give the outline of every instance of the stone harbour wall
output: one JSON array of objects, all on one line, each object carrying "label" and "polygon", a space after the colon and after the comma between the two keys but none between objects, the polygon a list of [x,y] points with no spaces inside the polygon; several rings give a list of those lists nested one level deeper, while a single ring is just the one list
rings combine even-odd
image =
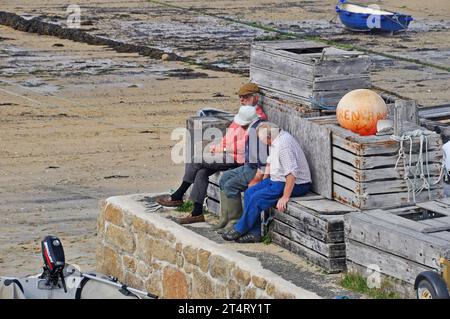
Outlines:
[{"label": "stone harbour wall", "polygon": [[263,268],[257,259],[246,256],[197,234],[156,213],[146,213],[144,205],[136,199],[138,195],[110,197],[103,202],[98,219],[98,241],[96,261],[96,267],[99,272],[116,277],[122,282],[134,288],[142,289],[155,294],[162,298],[250,298],[319,298],[315,294],[296,286],[270,271]]}]

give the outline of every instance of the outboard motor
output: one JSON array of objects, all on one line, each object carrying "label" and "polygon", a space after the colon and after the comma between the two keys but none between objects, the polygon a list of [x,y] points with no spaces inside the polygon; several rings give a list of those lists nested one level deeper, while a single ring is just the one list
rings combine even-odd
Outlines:
[{"label": "outboard motor", "polygon": [[65,260],[65,256],[62,244],[60,240],[55,236],[47,236],[41,241],[42,254],[44,262],[44,266],[43,267],[44,271],[39,278],[42,279],[46,279],[46,285],[51,288],[55,287],[59,287],[59,281],[61,278],[61,283],[65,293],[67,290],[64,275]]},{"label": "outboard motor", "polygon": [[55,236],[46,236],[41,243],[44,265],[42,274],[23,278],[7,277],[0,277],[0,298],[14,299],[18,298],[25,299],[155,299],[159,297],[156,295],[129,287],[119,282],[116,278],[93,272],[87,273],[83,273],[75,265],[66,264],[64,251],[61,241]]}]

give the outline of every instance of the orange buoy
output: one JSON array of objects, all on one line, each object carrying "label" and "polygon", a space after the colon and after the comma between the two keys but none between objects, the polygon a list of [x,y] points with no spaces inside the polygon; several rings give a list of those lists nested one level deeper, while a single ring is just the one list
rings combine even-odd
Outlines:
[{"label": "orange buoy", "polygon": [[363,136],[374,135],[377,131],[377,124],[378,120],[387,118],[388,110],[385,101],[376,93],[367,89],[356,89],[344,95],[339,102],[336,110],[337,120],[342,127]]}]

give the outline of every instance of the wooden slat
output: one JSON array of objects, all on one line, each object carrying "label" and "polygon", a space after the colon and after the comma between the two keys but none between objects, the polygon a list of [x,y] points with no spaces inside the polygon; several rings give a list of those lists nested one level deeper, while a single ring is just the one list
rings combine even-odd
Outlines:
[{"label": "wooden slat", "polygon": [[346,264],[346,258],[343,257],[339,258],[328,258],[319,254],[318,253],[287,238],[275,232],[271,233],[272,242],[298,255],[303,257],[317,265],[323,268],[330,273],[337,273],[345,270]]},{"label": "wooden slat", "polygon": [[[353,179],[343,175],[333,171],[333,181],[335,185],[339,185],[352,190],[353,191],[358,194],[383,194],[387,193],[408,192],[408,185],[411,189],[411,185],[407,181],[403,179],[389,180],[378,181],[364,182],[358,182]],[[430,189],[442,188],[442,185],[438,184],[436,185],[431,185]],[[429,181],[430,185],[433,180],[431,177]]]},{"label": "wooden slat", "polygon": [[347,205],[342,204],[333,200],[323,199],[317,200],[308,200],[310,201],[302,200],[297,200],[296,203],[302,206],[323,214],[333,214],[331,215],[345,214],[349,212],[355,211],[356,209]]},{"label": "wooden slat", "polygon": [[417,231],[406,228],[377,217],[378,215],[370,215],[363,213],[352,213],[345,216],[345,233],[346,239],[350,239],[387,252],[430,267],[436,267],[436,262],[450,247],[450,242],[429,236]]},{"label": "wooden slat", "polygon": [[339,231],[344,229],[343,218],[341,215],[331,216],[324,215],[307,208],[299,205],[295,203],[289,203],[288,207],[284,213],[281,213],[275,210],[277,216],[281,215],[281,214],[289,216],[297,220],[306,225],[308,225],[317,229],[324,232]]},{"label": "wooden slat", "polygon": [[304,48],[306,47],[299,48],[293,47],[281,47],[276,49],[274,48],[264,48],[264,52],[269,52],[283,57],[297,60],[299,62],[307,64],[314,65],[318,59],[321,55],[321,53],[313,52],[306,52],[302,53],[292,52],[291,50],[305,49],[306,50],[312,49],[313,51],[317,48],[318,49],[323,49],[323,46],[318,45],[320,46]]},{"label": "wooden slat", "polygon": [[[361,170],[354,167],[346,163],[340,161],[336,159],[333,159],[333,171],[338,172],[343,174],[358,182],[367,182],[379,180],[392,179],[397,178],[402,179],[404,175],[404,171],[401,169],[395,169],[394,167],[382,168],[378,168],[366,170]],[[441,168],[441,164],[435,163],[429,165],[428,168],[432,177],[435,178],[439,176]],[[424,166],[425,172],[427,167],[428,166]]]},{"label": "wooden slat", "polygon": [[208,186],[207,191],[207,196],[210,198],[215,200],[216,201],[220,202],[220,190],[219,186],[218,186],[214,184],[210,183]]},{"label": "wooden slat", "polygon": [[345,243],[333,244],[327,244],[310,236],[309,236],[304,233],[300,232],[292,227],[279,221],[280,220],[275,220],[273,226],[273,231],[283,235],[289,239],[315,251],[316,252],[324,256],[333,258],[338,257],[345,257]]},{"label": "wooden slat", "polygon": [[440,218],[435,218],[418,221],[420,224],[427,225],[421,232],[430,236],[448,241],[448,248],[450,252],[450,217],[438,217]]},{"label": "wooden slat", "polygon": [[397,208],[393,209],[389,209],[389,212],[399,216],[410,213],[417,209],[419,207],[415,206],[409,206],[405,207]]},{"label": "wooden slat", "polygon": [[313,201],[321,199],[325,198],[324,197],[320,195],[318,195],[312,192],[308,192],[306,195],[298,197],[291,197],[290,201],[297,203],[300,201]]},{"label": "wooden slat", "polygon": [[316,228],[324,230],[328,232],[331,231],[343,230],[343,215],[325,215],[302,206],[295,203],[291,203],[285,213],[305,223],[308,223]]},{"label": "wooden slat", "polygon": [[365,211],[365,214],[372,216],[376,218],[397,226],[407,228],[420,233],[426,226],[422,224],[404,217],[399,216],[389,212],[389,211],[378,209],[372,210]]},{"label": "wooden slat", "polygon": [[325,60],[320,62],[315,65],[314,74],[317,77],[329,77],[337,75],[340,76],[344,75],[363,74],[368,73],[370,68],[371,64],[370,60],[366,57],[358,57],[354,58],[349,58],[342,61],[342,59],[334,60]]},{"label": "wooden slat", "polygon": [[337,79],[323,78],[318,78],[314,79],[313,86],[313,92],[324,91],[328,91],[351,90],[365,88],[371,88],[371,81],[369,75],[360,75],[358,76],[353,76],[350,78]]},{"label": "wooden slat", "polygon": [[408,123],[412,123],[418,125],[417,101],[411,100],[403,100],[397,99],[394,104],[393,109],[389,109],[389,113],[394,120],[394,135],[400,136],[408,130]]},{"label": "wooden slat", "polygon": [[416,278],[419,273],[426,271],[433,270],[433,268],[422,265],[377,249],[349,239],[346,244],[347,246],[347,259],[351,261],[364,266],[375,265],[379,267],[381,273],[394,277],[409,283],[414,284]]},{"label": "wooden slat", "polygon": [[[354,167],[360,169],[370,169],[378,167],[395,166],[398,159],[398,155],[386,155],[361,156],[357,156],[347,151],[335,146],[333,146],[332,150],[333,158],[337,159],[350,164]],[[443,156],[442,150],[436,150],[428,152],[428,163],[441,163]],[[419,158],[419,154],[411,154],[411,160],[412,164],[416,164]],[[403,164],[403,160],[399,161],[399,165]],[[406,160],[409,161],[409,154]],[[425,154],[422,155],[425,157]]]},{"label": "wooden slat", "polygon": [[223,172],[219,171],[221,172],[217,172],[209,176],[209,182],[216,185],[219,185],[219,182],[220,178],[223,174]]},{"label": "wooden slat", "polygon": [[419,111],[419,116],[422,118],[426,119],[430,119],[444,117],[449,117],[450,119],[450,104],[444,104],[446,105],[441,105],[423,108],[422,107]]},{"label": "wooden slat", "polygon": [[[399,147],[399,143],[393,140],[388,136],[374,136],[362,137],[348,130],[342,128],[337,125],[329,126],[333,133],[333,145],[337,146],[357,155],[393,154],[398,153]],[[442,145],[442,140],[439,134],[433,134],[428,137],[428,150],[432,150],[441,149]],[[413,139],[413,152],[417,152],[420,146],[418,138]],[[406,150],[409,152],[409,141],[404,144]],[[424,148],[425,150],[425,143]]]},{"label": "wooden slat", "polygon": [[320,112],[317,110],[312,110],[309,105],[304,104],[297,102],[283,100],[279,97],[271,96],[271,92],[263,89],[261,89],[262,95],[262,105],[264,109],[273,109],[275,110],[280,109],[284,109],[288,108],[297,113],[302,117],[315,117],[320,116]]},{"label": "wooden slat", "polygon": [[[272,52],[278,50],[284,51],[281,49],[298,49],[321,48],[325,48],[330,47],[321,43],[316,42],[312,41],[296,40],[284,40],[280,41],[263,41],[257,42],[252,45],[252,49],[256,49],[261,50]],[[301,55],[295,54],[294,58],[298,59],[300,62],[303,59]]]},{"label": "wooden slat", "polygon": [[[344,240],[343,223],[342,221],[341,225],[335,224],[331,224],[331,227],[325,226],[313,216],[309,215],[304,220],[300,220],[293,217],[287,214],[281,213],[275,214],[275,220],[278,220],[292,227],[298,231],[302,232],[325,243],[342,243]],[[330,227],[339,228],[336,230],[329,230]]]},{"label": "wooden slat", "polygon": [[450,216],[450,205],[441,202],[435,201],[429,201],[431,202],[417,203],[416,206],[439,213],[449,216]]},{"label": "wooden slat", "polygon": [[[410,199],[408,202],[408,193],[404,192],[385,194],[377,194],[373,195],[361,194],[357,194],[337,184],[333,184],[333,195],[334,199],[342,203],[347,204],[360,209],[368,209],[376,207],[385,208],[412,204],[412,194],[410,195]],[[431,199],[441,198],[443,196],[443,192],[442,188],[439,188],[431,190]],[[428,196],[428,192],[424,191],[416,196],[416,201],[419,202],[429,200]]]},{"label": "wooden slat", "polygon": [[319,105],[324,106],[337,106],[340,100],[344,95],[352,90],[351,88],[347,88],[345,89],[329,91],[313,91],[312,94],[312,100],[314,100],[316,104],[318,103]]},{"label": "wooden slat", "polygon": [[297,60],[290,58],[284,57],[274,53],[265,51],[257,50],[252,50],[250,58],[250,65],[251,69],[255,67],[261,69],[279,73],[296,78],[302,79],[311,82],[313,81],[313,66],[309,64],[302,63]]},{"label": "wooden slat", "polygon": [[310,117],[309,113],[313,113],[312,117],[313,116],[320,116],[320,111],[317,109],[312,109],[311,106],[311,99],[309,96],[307,97],[300,96],[286,92],[281,91],[276,89],[267,87],[259,86],[262,93],[263,91],[265,95],[275,98],[283,100],[290,103],[295,103],[302,104],[310,108],[309,112],[303,112],[303,117]]},{"label": "wooden slat", "polygon": [[273,71],[262,69],[258,67],[252,67],[250,71],[250,81],[264,88],[268,88],[273,89],[306,99],[306,100],[311,96],[312,88],[312,82],[301,79],[295,78]]}]

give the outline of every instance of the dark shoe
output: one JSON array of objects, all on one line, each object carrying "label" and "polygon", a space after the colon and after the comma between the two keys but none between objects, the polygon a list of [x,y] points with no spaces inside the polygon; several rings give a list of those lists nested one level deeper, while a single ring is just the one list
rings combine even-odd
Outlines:
[{"label": "dark shoe", "polygon": [[241,243],[258,243],[262,241],[262,237],[259,235],[248,233],[236,239],[236,242]]},{"label": "dark shoe", "polygon": [[172,200],[170,195],[166,195],[158,198],[156,200],[157,203],[163,206],[170,207],[177,207],[182,205],[183,204],[183,200]]},{"label": "dark shoe", "polygon": [[240,237],[241,235],[242,234],[233,229],[231,229],[231,230],[223,234],[222,237],[225,240],[230,241],[234,241]]},{"label": "dark shoe", "polygon": [[187,224],[196,223],[205,222],[205,219],[203,213],[202,215],[194,216],[189,216],[181,218],[177,218],[177,223],[182,224]]}]

